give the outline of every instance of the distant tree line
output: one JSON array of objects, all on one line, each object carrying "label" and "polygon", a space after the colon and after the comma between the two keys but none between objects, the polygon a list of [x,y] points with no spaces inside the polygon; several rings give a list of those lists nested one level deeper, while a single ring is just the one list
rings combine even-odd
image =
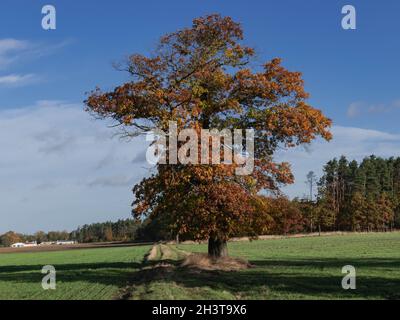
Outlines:
[{"label": "distant tree line", "polygon": [[[255,207],[267,214],[260,215],[269,220],[263,234],[292,234],[304,232],[329,231],[388,231],[400,228],[400,158],[393,158],[385,159],[373,156],[368,157],[359,163],[355,161],[348,161],[344,155],[338,159],[332,159],[325,164],[322,177],[318,180],[313,172],[307,173],[307,180],[309,196],[290,200],[283,196],[270,196],[258,195]],[[47,232],[39,231],[32,235],[25,235],[10,231],[0,236],[0,245],[7,246],[17,242],[35,241],[40,242],[63,240],[75,240],[81,243],[92,242],[127,241],[154,241],[175,239],[172,229],[162,217],[153,220],[149,219],[142,221],[131,219],[119,220],[115,222],[94,223],[84,225],[71,232],[63,231],[53,231]],[[258,236],[244,232],[235,236]],[[316,190],[315,198],[312,190]],[[184,238],[179,240],[192,240]]]},{"label": "distant tree line", "polygon": [[[306,177],[307,186],[306,193],[309,195],[291,200],[284,196],[271,196],[259,195],[255,206],[268,214],[259,215],[269,220],[263,234],[281,235],[312,232],[343,231],[365,232],[372,231],[389,231],[400,228],[400,157],[385,159],[371,155],[359,163],[354,160],[349,162],[344,155],[338,159],[333,159],[324,164],[322,177],[318,179],[313,172],[309,172]],[[141,230],[140,237],[150,240],[169,239],[174,239],[166,222],[159,219],[159,221],[144,221],[146,227]],[[235,236],[258,236],[247,232],[243,232]],[[192,240],[184,238],[180,240]]]},{"label": "distant tree line", "polygon": [[136,234],[137,230],[140,226],[140,222],[138,222],[132,219],[126,219],[124,220],[119,220],[115,222],[110,222],[87,224],[82,226],[71,232],[70,237],[73,240],[84,243],[91,242],[98,242],[121,241],[133,241],[137,239]]},{"label": "distant tree line", "polygon": [[331,160],[324,167],[324,173],[319,183],[318,199],[316,205],[326,216],[325,226],[335,230],[362,231],[382,231],[400,227],[400,158],[393,158],[385,159],[373,156],[366,158],[360,163],[353,161],[349,162],[343,155],[339,160],[335,159]]},{"label": "distant tree line", "polygon": [[23,242],[31,242],[35,241],[38,243],[50,241],[65,240],[70,240],[72,235],[67,231],[53,231],[47,232],[39,231],[32,235],[17,233],[13,231],[9,231],[0,236],[0,246],[9,246],[14,243]]},{"label": "distant tree line", "polygon": [[348,161],[345,156],[328,161],[323,168],[323,175],[319,180],[311,170],[306,177],[308,196],[291,200],[283,196],[271,197],[260,195],[257,199],[263,204],[259,205],[260,210],[266,210],[270,219],[269,227],[264,234],[291,234],[303,232],[342,231],[356,231],[360,232],[377,231],[389,231],[400,228],[400,158],[383,159],[372,155],[364,159],[359,163],[355,161]]},{"label": "distant tree line", "polygon": [[[374,156],[367,157],[359,163],[355,161],[349,161],[343,156],[338,159],[329,160],[324,167],[322,177],[318,180],[312,171],[307,176],[307,180],[309,195],[302,198],[297,198],[290,200],[284,197],[262,197],[269,204],[268,208],[271,219],[271,227],[267,233],[276,234],[283,234],[304,232],[329,231],[356,231],[360,232],[377,231],[389,231],[400,228],[400,158],[393,158],[385,159]],[[312,192],[314,185],[317,189],[315,200]]]},{"label": "distant tree line", "polygon": [[14,243],[21,242],[30,242],[35,241],[39,244],[45,242],[51,242],[59,240],[74,240],[80,243],[101,242],[106,242],[117,241],[121,242],[142,241],[150,241],[167,240],[172,238],[172,234],[168,231],[168,227],[163,223],[159,221],[152,221],[149,219],[143,221],[137,221],[133,219],[122,219],[115,222],[107,221],[109,222],[86,224],[79,227],[75,230],[71,232],[65,231],[51,231],[49,232],[39,231],[31,235],[23,234],[10,231],[0,236],[0,246],[9,246]]}]

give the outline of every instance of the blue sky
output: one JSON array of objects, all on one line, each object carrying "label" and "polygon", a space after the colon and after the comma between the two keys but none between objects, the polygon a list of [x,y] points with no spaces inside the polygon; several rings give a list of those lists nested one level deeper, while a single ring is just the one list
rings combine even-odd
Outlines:
[{"label": "blue sky", "polygon": [[[351,158],[359,159],[372,153],[384,156],[398,156],[400,152],[400,95],[398,75],[400,70],[400,43],[398,36],[400,29],[400,1],[313,1],[282,0],[278,1],[88,1],[41,1],[3,0],[0,5],[0,143],[3,157],[0,161],[0,195],[3,203],[0,212],[0,233],[10,229],[27,232],[43,229],[71,229],[83,223],[129,217],[132,185],[149,172],[141,162],[144,146],[140,141],[128,143],[111,138],[111,132],[101,123],[95,123],[82,111],[85,94],[97,85],[107,90],[127,79],[126,75],[113,69],[112,64],[135,52],[149,53],[161,35],[190,25],[193,18],[210,13],[219,13],[230,16],[243,25],[247,44],[256,48],[260,64],[274,57],[282,57],[286,68],[303,72],[307,90],[311,93],[310,103],[319,108],[334,121],[335,140],[328,144],[317,140],[309,149],[300,148],[279,154],[278,158],[292,162],[298,183],[284,190],[291,196],[302,195],[306,171],[313,169],[318,173],[323,163],[332,157],[344,153]],[[46,4],[55,5],[57,12],[57,30],[45,31],[41,28],[41,7]],[[341,26],[341,8],[346,4],[354,5],[357,13],[357,30],[343,30]]]}]

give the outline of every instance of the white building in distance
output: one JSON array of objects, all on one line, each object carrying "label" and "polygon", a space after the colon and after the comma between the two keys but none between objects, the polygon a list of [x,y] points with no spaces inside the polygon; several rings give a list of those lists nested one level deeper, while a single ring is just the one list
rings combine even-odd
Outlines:
[{"label": "white building in distance", "polygon": [[37,242],[35,241],[33,242],[19,243],[15,243],[11,245],[11,247],[16,248],[29,247],[33,247],[37,246]]}]

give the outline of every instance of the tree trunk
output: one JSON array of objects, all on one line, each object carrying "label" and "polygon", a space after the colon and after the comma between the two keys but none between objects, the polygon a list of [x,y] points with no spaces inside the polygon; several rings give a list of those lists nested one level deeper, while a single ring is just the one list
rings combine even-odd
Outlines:
[{"label": "tree trunk", "polygon": [[227,242],[218,238],[210,237],[208,241],[208,255],[213,258],[219,258],[228,256]]}]

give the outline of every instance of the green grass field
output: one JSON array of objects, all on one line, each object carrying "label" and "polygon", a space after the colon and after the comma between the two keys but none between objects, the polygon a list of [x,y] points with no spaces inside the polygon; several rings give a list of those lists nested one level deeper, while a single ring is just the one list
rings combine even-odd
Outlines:
[{"label": "green grass field", "polygon": [[[143,262],[143,257],[149,250],[150,246],[97,249],[88,249],[52,252],[0,254],[0,299],[111,299],[123,296],[130,299],[400,299],[400,233],[393,233],[292,238],[229,243],[229,255],[248,259],[255,267],[240,271],[201,271],[179,267],[179,253],[170,255],[164,263],[168,266],[157,266],[157,261]],[[45,291],[41,288],[41,267],[48,264],[55,265],[57,272],[57,289]],[[341,286],[342,266],[352,264],[357,270],[357,290],[343,290]],[[206,245],[179,245],[178,249],[193,252],[206,252]]]},{"label": "green grass field", "polygon": [[[111,248],[99,249],[82,249],[52,252],[18,253],[0,254],[0,299],[113,299],[118,293],[121,287],[125,286],[134,273],[140,268],[143,258],[151,246],[142,246],[138,247]],[[42,277],[41,270],[44,265],[53,265],[56,269],[56,290],[43,290],[41,284]]]},{"label": "green grass field", "polygon": [[[228,244],[230,255],[247,259],[256,267],[238,272],[224,272],[220,271],[206,272],[190,272],[183,269],[178,272],[165,273],[164,278],[135,287],[132,298],[171,299],[198,298],[223,299],[400,299],[400,233],[311,237],[307,238],[290,238],[275,240],[263,240],[251,242],[233,242]],[[357,290],[343,290],[341,286],[342,274],[342,267],[350,264],[356,268],[357,278]],[[206,252],[206,245],[180,245],[178,249],[195,252]]]}]

